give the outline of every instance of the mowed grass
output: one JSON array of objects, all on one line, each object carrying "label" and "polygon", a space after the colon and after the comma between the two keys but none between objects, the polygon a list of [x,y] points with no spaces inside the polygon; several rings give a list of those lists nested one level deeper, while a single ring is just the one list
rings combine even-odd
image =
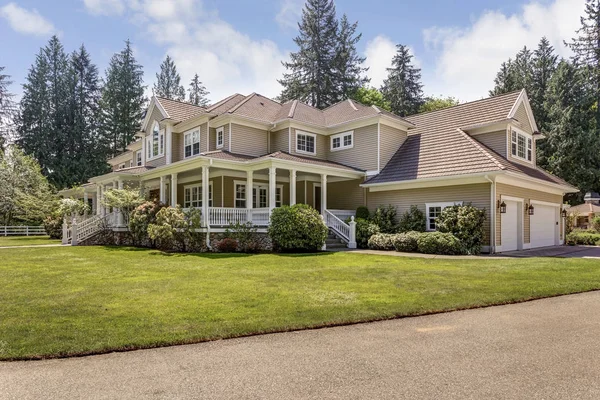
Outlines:
[{"label": "mowed grass", "polygon": [[55,239],[51,239],[47,236],[0,236],[0,247],[13,246],[43,245],[52,244],[60,244],[62,240]]},{"label": "mowed grass", "polygon": [[245,335],[374,320],[519,301],[556,295],[600,289],[600,263],[596,260],[540,258],[524,259],[424,259],[344,253],[325,253],[309,255],[280,255],[166,254],[159,251],[112,247],[52,247],[0,250],[0,359],[8,360],[75,355],[186,343]]}]

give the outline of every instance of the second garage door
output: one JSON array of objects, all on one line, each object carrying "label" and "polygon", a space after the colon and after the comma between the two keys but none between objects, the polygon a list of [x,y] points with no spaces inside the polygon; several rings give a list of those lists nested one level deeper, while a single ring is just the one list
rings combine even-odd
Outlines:
[{"label": "second garage door", "polygon": [[507,200],[505,201],[506,207],[506,212],[501,215],[501,238],[502,252],[517,250],[519,246],[518,217],[519,208],[517,202]]},{"label": "second garage door", "polygon": [[551,246],[558,244],[556,239],[558,232],[557,223],[558,219],[558,208],[556,207],[546,205],[534,204],[534,215],[530,216],[530,240],[532,248],[538,247]]}]

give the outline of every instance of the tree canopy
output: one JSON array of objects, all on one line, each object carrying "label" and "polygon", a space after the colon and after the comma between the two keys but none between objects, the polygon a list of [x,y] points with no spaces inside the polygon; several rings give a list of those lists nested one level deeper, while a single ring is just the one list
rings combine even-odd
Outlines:
[{"label": "tree canopy", "polygon": [[183,101],[185,100],[185,89],[180,83],[181,79],[174,62],[168,54],[160,67],[160,72],[156,74],[156,81],[153,88],[153,92],[156,96],[174,100]]}]

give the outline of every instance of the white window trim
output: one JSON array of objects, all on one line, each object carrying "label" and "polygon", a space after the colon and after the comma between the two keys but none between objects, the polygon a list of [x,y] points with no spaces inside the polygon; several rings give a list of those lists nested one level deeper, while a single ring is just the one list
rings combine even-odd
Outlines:
[{"label": "white window trim", "polygon": [[[330,151],[335,152],[333,151],[338,151],[348,149],[350,149],[354,147],[354,138],[353,131],[346,131],[348,132],[343,132],[338,134],[332,135],[330,138]],[[335,148],[333,147],[333,143],[335,138],[340,138],[340,147]],[[349,145],[344,145],[344,137],[350,135],[351,139],[351,144]]]},{"label": "white window trim", "polygon": [[455,202],[442,202],[430,203],[426,203],[425,207],[426,227],[426,231],[433,232],[431,231],[436,231],[436,229],[432,229],[430,228],[430,224],[429,209],[435,207],[441,207],[441,211],[442,211],[447,207],[457,205],[462,205],[463,203],[462,201],[459,201]]},{"label": "white window trim", "polygon": [[[148,152],[148,148],[151,153],[151,157],[147,157],[145,161],[151,161],[163,157],[165,152],[165,130],[159,127],[158,146],[158,154],[153,154],[153,140],[154,130],[155,126],[159,126],[158,122],[154,121],[156,122],[152,126],[152,130],[150,134],[146,138],[146,148]],[[161,136],[162,138],[162,142],[163,144],[161,149]]]},{"label": "white window trim", "polygon": [[122,163],[118,165],[117,169],[124,169],[126,168],[126,164],[124,163]]},{"label": "white window trim", "polygon": [[[528,163],[533,164],[534,152],[534,145],[533,136],[522,130],[511,125],[510,127],[508,145],[508,154],[514,158]],[[518,156],[518,135],[522,135],[525,139],[525,158]],[[516,154],[512,154],[512,131],[515,131],[517,134],[517,149]],[[531,142],[531,160],[527,160],[528,144],[529,139]]]},{"label": "white window trim", "polygon": [[[183,200],[182,202],[184,207],[183,208],[187,209],[191,208],[191,205],[186,207],[185,202],[185,193],[187,189],[198,188],[198,190],[199,195],[204,184],[200,183],[195,183],[197,184],[185,185],[184,187],[183,196]],[[209,181],[209,207],[213,207],[213,186],[212,181]],[[196,208],[200,208],[204,205],[201,204],[202,202],[202,196],[201,194],[199,199],[200,207],[194,207]]]},{"label": "white window trim", "polygon": [[[219,149],[224,147],[224,127],[220,127],[216,129],[216,136],[215,138],[216,142],[216,148]],[[221,144],[219,144],[219,134],[221,134],[221,138],[222,138]]]},{"label": "white window trim", "polygon": [[142,166],[143,164],[143,159],[142,150],[139,150],[135,152],[135,165],[138,166]]},{"label": "white window trim", "polygon": [[[184,159],[192,157],[200,154],[201,152],[200,146],[201,140],[201,131],[199,127],[186,131],[184,134],[183,143],[183,153]],[[186,138],[187,136],[191,136],[194,132],[198,132],[198,153],[196,154],[193,153],[193,148],[194,142],[191,143],[191,144],[192,149],[190,157],[185,155],[185,151],[186,145],[185,146]]]},{"label": "white window trim", "polygon": [[[248,197],[249,197],[248,193],[250,193],[250,197],[253,197],[251,192],[247,191],[247,181],[234,180],[233,185],[234,199],[233,197],[234,203],[234,208],[247,208],[245,207],[236,207],[236,199],[237,201],[236,194],[237,196],[236,187],[237,185],[241,185],[246,186],[246,192],[245,190],[246,196],[245,201],[249,201]],[[262,188],[267,189],[267,193],[268,195],[269,183],[253,183],[253,189],[257,189]],[[276,184],[276,188],[280,189],[281,196],[281,200],[280,202],[283,206],[283,196],[284,198],[283,184]],[[268,204],[270,195],[267,198],[267,209],[269,206]],[[254,198],[249,199],[252,201]]]},{"label": "white window trim", "polygon": [[[296,130],[295,141],[295,148],[297,153],[302,154],[312,155],[316,155],[317,151],[317,145],[316,134],[311,133],[302,131]],[[300,135],[304,135],[308,136],[313,137],[314,141],[314,152],[310,152],[303,150],[299,150],[298,147],[298,136]]]}]

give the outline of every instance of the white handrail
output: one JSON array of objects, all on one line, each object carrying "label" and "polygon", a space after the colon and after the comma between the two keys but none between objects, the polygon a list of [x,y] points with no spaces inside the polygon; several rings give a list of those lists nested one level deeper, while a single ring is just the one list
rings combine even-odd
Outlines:
[{"label": "white handrail", "polygon": [[324,218],[326,226],[331,229],[337,234],[345,241],[348,242],[350,241],[350,226],[343,221],[331,212],[328,210],[324,210]]}]

